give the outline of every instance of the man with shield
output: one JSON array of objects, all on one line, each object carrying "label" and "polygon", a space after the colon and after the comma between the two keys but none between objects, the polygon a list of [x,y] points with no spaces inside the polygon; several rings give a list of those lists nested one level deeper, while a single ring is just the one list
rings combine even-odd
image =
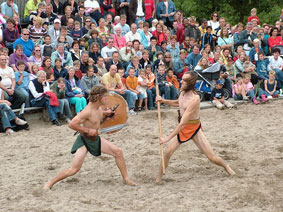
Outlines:
[{"label": "man with shield", "polygon": [[[100,86],[94,86],[89,95],[89,103],[83,111],[82,111],[70,122],[69,127],[74,130],[80,133],[75,142],[72,148],[71,153],[75,155],[70,168],[62,171],[44,186],[44,189],[51,189],[55,183],[75,174],[79,171],[88,152],[95,156],[101,155],[101,152],[113,156],[120,171],[125,184],[134,186],[136,184],[130,180],[128,175],[125,161],[122,150],[107,140],[99,136],[100,132],[112,132],[121,129],[126,123],[120,124],[118,120],[123,120],[124,122],[128,119],[123,116],[127,116],[127,104],[121,96],[114,94],[107,94],[107,88]],[[108,97],[111,103],[111,98],[115,99],[112,103],[112,109],[103,110],[108,105]],[[119,113],[123,118],[116,116],[117,108],[119,108]],[[111,117],[108,122],[107,117]],[[114,101],[116,105],[113,106]],[[100,130],[101,127],[105,127]]]}]

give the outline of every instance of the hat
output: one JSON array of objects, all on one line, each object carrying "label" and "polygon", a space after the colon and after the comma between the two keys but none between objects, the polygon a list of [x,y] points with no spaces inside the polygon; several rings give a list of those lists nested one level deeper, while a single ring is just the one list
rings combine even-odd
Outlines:
[{"label": "hat", "polygon": [[61,21],[59,19],[55,19],[54,22],[55,23],[60,23],[61,25]]},{"label": "hat", "polygon": [[216,83],[216,84],[223,85],[224,84],[221,80],[217,80]]}]

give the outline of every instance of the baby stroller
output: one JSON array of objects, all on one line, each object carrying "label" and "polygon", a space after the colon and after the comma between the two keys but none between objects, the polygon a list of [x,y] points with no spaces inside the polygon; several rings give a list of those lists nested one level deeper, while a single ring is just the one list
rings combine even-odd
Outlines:
[{"label": "baby stroller", "polygon": [[[197,82],[195,86],[195,89],[198,94],[200,97],[200,101],[203,101],[205,97],[205,96],[209,96],[209,100],[210,98],[211,92],[212,90],[215,86],[215,82],[220,78],[220,74],[221,70],[220,71],[221,66],[219,63],[215,63],[206,69],[199,71],[195,71],[196,74],[197,72],[198,77]],[[226,101],[229,97],[229,93],[230,93],[228,89],[223,88],[224,90],[224,97]]]}]

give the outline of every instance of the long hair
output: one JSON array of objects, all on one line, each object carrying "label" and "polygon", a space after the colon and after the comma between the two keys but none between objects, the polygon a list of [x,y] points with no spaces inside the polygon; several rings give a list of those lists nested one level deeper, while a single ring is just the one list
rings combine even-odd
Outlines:
[{"label": "long hair", "polygon": [[198,77],[196,73],[192,71],[188,71],[190,72],[185,72],[184,75],[188,75],[188,74],[191,76],[182,80],[185,81],[187,85],[185,87],[181,88],[181,92],[185,92],[184,93],[191,91],[195,91],[195,86],[197,78]]},{"label": "long hair", "polygon": [[103,96],[107,93],[107,89],[103,86],[94,86],[91,90],[89,94],[89,98],[88,96],[90,102],[94,102],[93,103],[98,101],[102,99]]}]

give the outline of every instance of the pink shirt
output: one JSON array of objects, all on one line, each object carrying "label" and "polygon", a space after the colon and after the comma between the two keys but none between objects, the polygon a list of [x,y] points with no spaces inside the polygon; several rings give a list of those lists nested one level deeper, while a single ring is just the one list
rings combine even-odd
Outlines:
[{"label": "pink shirt", "polygon": [[154,0],[145,0],[145,20],[149,20],[148,19],[152,18],[152,12],[154,11],[155,7]]},{"label": "pink shirt", "polygon": [[125,37],[121,35],[119,38],[117,35],[113,35],[114,41],[113,45],[116,49],[120,50],[121,48],[126,46],[126,41]]}]

